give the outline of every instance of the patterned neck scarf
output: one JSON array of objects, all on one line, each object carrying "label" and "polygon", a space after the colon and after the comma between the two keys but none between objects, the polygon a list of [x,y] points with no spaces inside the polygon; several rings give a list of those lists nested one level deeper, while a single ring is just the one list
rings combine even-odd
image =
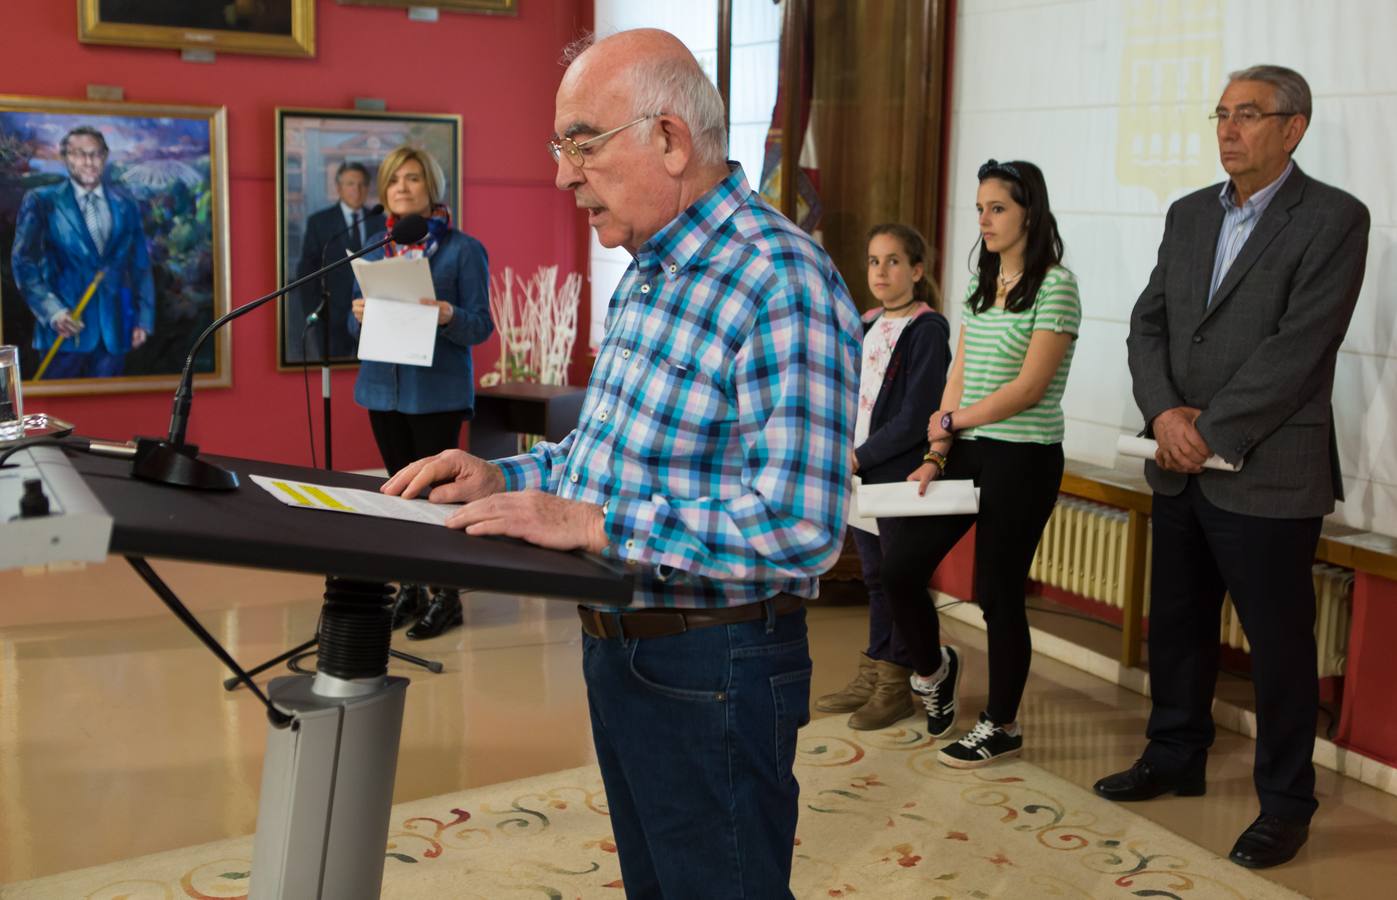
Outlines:
[{"label": "patterned neck scarf", "polygon": [[[441,238],[451,230],[452,222],[449,208],[444,204],[433,204],[430,215],[427,219],[428,233],[423,241],[415,244],[399,244],[391,242],[384,246],[385,258],[399,256],[413,258],[433,255]],[[390,213],[386,220],[386,228],[390,233],[400,219]]]}]

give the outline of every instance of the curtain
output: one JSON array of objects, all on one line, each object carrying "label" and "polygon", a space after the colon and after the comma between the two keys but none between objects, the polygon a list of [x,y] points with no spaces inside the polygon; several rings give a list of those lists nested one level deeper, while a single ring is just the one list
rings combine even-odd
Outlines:
[{"label": "curtain", "polygon": [[[814,75],[812,127],[819,166],[823,240],[861,309],[875,305],[866,282],[866,233],[872,225],[890,220],[911,224],[925,236],[931,249],[941,244],[937,228],[942,182],[943,92],[949,73],[946,59],[950,0],[808,0],[814,31]],[[927,275],[935,284],[940,266],[928,259]]]}]

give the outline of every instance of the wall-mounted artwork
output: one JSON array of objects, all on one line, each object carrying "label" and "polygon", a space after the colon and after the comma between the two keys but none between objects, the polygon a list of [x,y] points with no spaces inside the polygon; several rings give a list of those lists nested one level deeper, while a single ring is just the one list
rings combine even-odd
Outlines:
[{"label": "wall-mounted artwork", "polygon": [[[280,108],[276,111],[279,283],[285,285],[362,246],[384,229],[384,216],[367,216],[368,209],[379,203],[377,177],[379,163],[393,149],[406,143],[427,150],[444,169],[443,199],[459,222],[461,214],[461,117],[457,115]],[[323,362],[325,338],[329,339],[329,361],[334,364],[357,364],[356,345],[347,328],[354,280],[350,266],[344,266],[291,292],[278,306],[278,369]],[[320,311],[308,327],[307,317]]]},{"label": "wall-mounted artwork", "polygon": [[497,15],[518,16],[518,0],[336,0],[341,5],[377,6],[398,8],[421,7],[434,7],[442,11]]},{"label": "wall-mounted artwork", "polygon": [[[228,307],[227,208],[224,108],[91,102],[0,95],[0,342],[21,347],[21,369],[26,394],[81,394],[173,389],[196,336]],[[197,385],[230,385],[230,330],[224,329],[194,360]]]},{"label": "wall-mounted artwork", "polygon": [[314,0],[141,0],[78,0],[79,40],[87,43],[286,56],[311,57],[315,55]]}]

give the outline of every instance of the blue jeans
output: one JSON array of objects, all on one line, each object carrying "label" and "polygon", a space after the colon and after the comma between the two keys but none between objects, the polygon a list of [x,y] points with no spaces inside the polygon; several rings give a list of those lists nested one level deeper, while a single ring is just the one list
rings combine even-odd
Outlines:
[{"label": "blue jeans", "polygon": [[583,663],[594,739],[626,892],[628,898],[788,898],[800,790],[792,770],[798,728],[807,723],[811,671],[804,609],[778,617],[703,628],[668,637],[624,640],[584,637]]}]

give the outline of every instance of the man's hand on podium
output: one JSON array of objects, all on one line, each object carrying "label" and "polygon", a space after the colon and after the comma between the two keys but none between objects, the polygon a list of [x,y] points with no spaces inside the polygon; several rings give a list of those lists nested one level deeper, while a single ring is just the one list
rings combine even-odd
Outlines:
[{"label": "man's hand on podium", "polygon": [[501,492],[464,506],[445,521],[448,528],[463,528],[472,536],[499,535],[514,537],[545,548],[559,550],[582,549],[597,553],[604,551],[608,544],[604,525],[605,514],[601,505],[563,498],[538,490],[528,490],[517,492]]},{"label": "man's hand on podium", "polygon": [[431,457],[418,460],[401,469],[380,488],[382,493],[413,500],[427,490],[426,499],[435,503],[469,503],[503,491],[505,484],[502,471],[492,463],[457,449],[450,449]]},{"label": "man's hand on podium", "polygon": [[506,493],[503,472],[493,464],[455,448],[414,462],[400,470],[381,487],[382,493],[412,499],[427,491],[426,498],[435,503],[468,503],[444,523],[473,535],[501,535],[519,538],[542,547],[559,550],[585,549],[600,554],[608,544],[604,526],[605,514],[600,505],[565,499],[537,490]]}]

